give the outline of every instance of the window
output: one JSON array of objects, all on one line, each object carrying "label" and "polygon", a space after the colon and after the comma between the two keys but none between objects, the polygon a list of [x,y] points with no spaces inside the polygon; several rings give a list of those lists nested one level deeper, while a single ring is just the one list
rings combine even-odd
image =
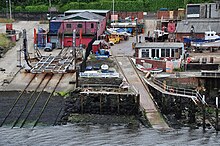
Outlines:
[{"label": "window", "polygon": [[72,27],[71,24],[66,24],[66,28],[71,28]]},{"label": "window", "polygon": [[78,28],[82,28],[82,24],[78,24],[77,26]]},{"label": "window", "polygon": [[166,49],[166,57],[170,57],[170,49]]},{"label": "window", "polygon": [[166,57],[165,50],[166,49],[161,49],[161,57]]},{"label": "window", "polygon": [[154,58],[156,56],[155,53],[155,49],[152,49],[152,56],[150,56]]},{"label": "window", "polygon": [[149,57],[149,50],[147,49],[142,49],[142,57]]},{"label": "window", "polygon": [[171,49],[171,57],[174,57],[174,51],[175,53],[174,49]]},{"label": "window", "polygon": [[156,49],[156,57],[159,58],[159,49]]},{"label": "window", "polygon": [[94,24],[92,22],[91,24],[91,28],[94,28]]}]

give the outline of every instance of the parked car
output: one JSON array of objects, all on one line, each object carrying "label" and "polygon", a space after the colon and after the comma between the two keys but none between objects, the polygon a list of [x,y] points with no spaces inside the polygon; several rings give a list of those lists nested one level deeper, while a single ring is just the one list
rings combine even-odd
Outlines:
[{"label": "parked car", "polygon": [[44,49],[44,51],[49,52],[53,50],[52,43],[46,43],[46,45]]}]

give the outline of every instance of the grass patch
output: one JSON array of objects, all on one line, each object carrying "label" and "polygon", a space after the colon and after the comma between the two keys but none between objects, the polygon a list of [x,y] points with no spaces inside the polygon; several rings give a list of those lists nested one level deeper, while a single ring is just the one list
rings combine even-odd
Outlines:
[{"label": "grass patch", "polygon": [[9,48],[11,43],[11,41],[7,38],[5,34],[0,34],[0,46],[4,48]]},{"label": "grass patch", "polygon": [[38,23],[41,24],[49,24],[49,21],[47,20],[42,20]]},{"label": "grass patch", "polygon": [[12,19],[0,18],[0,23],[11,23],[15,21],[16,20]]},{"label": "grass patch", "polygon": [[61,91],[59,92],[57,92],[53,95],[57,96],[58,94],[58,96],[67,97],[69,96],[69,92]]}]

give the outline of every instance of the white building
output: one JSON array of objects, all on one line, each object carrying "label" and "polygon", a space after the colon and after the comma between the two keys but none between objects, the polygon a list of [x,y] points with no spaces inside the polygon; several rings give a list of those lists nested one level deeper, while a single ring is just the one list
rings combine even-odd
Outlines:
[{"label": "white building", "polygon": [[184,45],[183,43],[171,42],[155,42],[151,43],[147,42],[148,43],[137,43],[135,47],[136,57],[139,58],[161,59],[168,58],[175,59],[179,59],[179,58],[183,59],[184,51]]}]

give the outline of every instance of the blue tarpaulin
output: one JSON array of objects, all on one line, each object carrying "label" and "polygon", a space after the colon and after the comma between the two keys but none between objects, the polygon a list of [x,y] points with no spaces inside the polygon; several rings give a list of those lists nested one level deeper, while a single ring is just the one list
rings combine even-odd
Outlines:
[{"label": "blue tarpaulin", "polygon": [[184,43],[190,43],[192,40],[189,38],[184,38],[183,41],[184,39]]},{"label": "blue tarpaulin", "polygon": [[126,32],[131,33],[133,32],[133,29],[131,28],[127,28]]},{"label": "blue tarpaulin", "polygon": [[118,33],[123,32],[125,32],[125,29],[121,28],[116,30]]}]

